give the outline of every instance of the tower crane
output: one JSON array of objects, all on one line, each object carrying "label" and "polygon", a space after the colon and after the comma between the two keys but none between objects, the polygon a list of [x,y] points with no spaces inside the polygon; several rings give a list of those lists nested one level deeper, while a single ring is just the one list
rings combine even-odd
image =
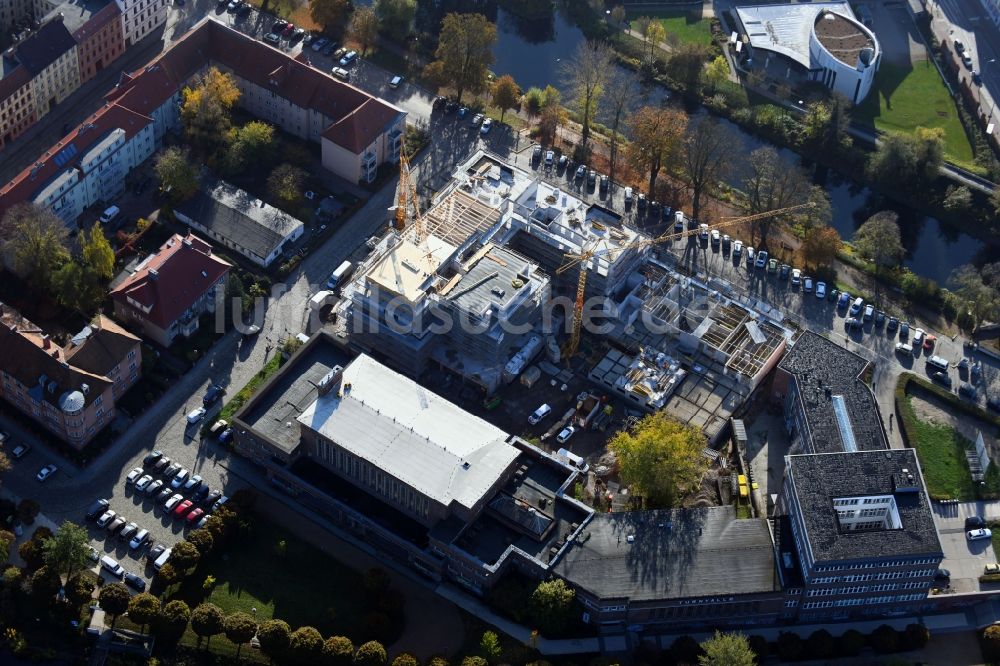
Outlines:
[{"label": "tower crane", "polygon": [[[655,238],[644,238],[604,252],[594,249],[574,254],[566,253],[566,262],[555,271],[560,275],[579,264],[579,273],[571,336],[564,350],[564,357],[568,358],[576,354],[581,336],[582,320],[587,273],[587,263],[592,259],[602,257],[613,258],[614,254],[630,250],[654,246],[664,242],[676,240],[695,235],[705,230],[696,228],[677,232],[669,231]],[[724,218],[719,222],[707,228],[711,229],[720,229],[741,223],[750,222],[813,207],[812,201],[796,205],[744,216]]]},{"label": "tower crane", "polygon": [[388,210],[395,210],[395,229],[401,233],[406,227],[406,221],[409,205],[413,206],[414,221],[413,226],[415,230],[417,244],[421,243],[426,238],[426,230],[424,221],[419,208],[419,203],[414,182],[412,178],[409,160],[404,150],[400,151],[400,175],[397,190],[397,204]]}]

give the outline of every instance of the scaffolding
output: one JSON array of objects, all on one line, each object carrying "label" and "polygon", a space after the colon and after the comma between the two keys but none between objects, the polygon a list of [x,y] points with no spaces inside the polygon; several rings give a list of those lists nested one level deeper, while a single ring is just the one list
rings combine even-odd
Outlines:
[{"label": "scaffolding", "polygon": [[469,238],[487,231],[499,218],[499,208],[488,204],[459,189],[454,189],[442,200],[424,215],[424,222],[427,234],[435,236],[457,247],[463,245]]}]

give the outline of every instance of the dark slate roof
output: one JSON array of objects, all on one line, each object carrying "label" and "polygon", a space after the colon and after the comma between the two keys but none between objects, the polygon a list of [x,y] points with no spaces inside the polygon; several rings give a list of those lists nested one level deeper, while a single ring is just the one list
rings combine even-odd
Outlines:
[{"label": "dark slate roof", "polygon": [[799,389],[799,397],[810,430],[805,435],[811,443],[815,453],[833,453],[846,451],[833,406],[833,396],[843,396],[857,450],[876,450],[889,448],[872,389],[860,379],[868,364],[866,359],[815,333],[806,331],[802,334],[779,364],[779,368],[795,376]]},{"label": "dark slate roof", "polygon": [[72,35],[64,24],[61,16],[57,16],[40,27],[36,33],[19,44],[16,49],[17,59],[33,76],[37,75],[68,51],[75,47],[76,43]]},{"label": "dark slate roof", "polygon": [[[942,548],[914,449],[893,450],[787,456],[786,469],[794,488],[815,562],[834,562],[860,559],[942,554]],[[833,499],[870,495],[894,495],[902,527],[898,529],[851,531],[841,532]],[[917,489],[912,492],[897,492],[893,475],[901,474],[903,469],[914,475]]]},{"label": "dark slate roof", "polygon": [[[780,587],[775,566],[773,547],[766,521],[762,519],[736,519],[733,506],[704,508],[596,514],[581,536],[555,565],[553,571],[573,585],[603,599],[628,598],[634,601],[642,601],[775,592]],[[634,535],[634,541],[629,544],[628,535]]]}]

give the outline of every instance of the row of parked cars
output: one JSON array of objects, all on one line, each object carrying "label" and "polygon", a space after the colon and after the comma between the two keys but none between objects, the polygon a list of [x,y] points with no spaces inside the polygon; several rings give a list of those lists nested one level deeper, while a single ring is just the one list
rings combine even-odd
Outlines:
[{"label": "row of parked cars", "polygon": [[[172,461],[157,450],[146,455],[143,464],[151,470],[147,473],[144,467],[137,467],[131,470],[125,479],[126,486],[134,488],[135,492],[151,498],[176,518],[184,518],[188,525],[204,526],[209,516],[205,507],[213,511],[227,502],[228,498],[220,491],[211,489],[198,474],[193,475],[185,468],[178,463]],[[188,493],[187,498],[176,490]],[[162,478],[154,478],[154,474],[162,475]]]},{"label": "row of parked cars", "polygon": [[[106,531],[109,537],[128,544],[129,550],[135,552],[147,546],[153,545],[154,540],[147,529],[139,527],[137,523],[131,522],[111,508],[108,499],[98,499],[89,508],[86,514],[87,520],[93,520],[98,528]],[[109,555],[102,555],[95,549],[91,548],[90,559],[100,564],[103,569],[135,589],[144,591],[147,583],[141,576],[128,571],[116,560]],[[147,553],[147,561],[155,565],[166,551],[169,558],[169,551],[161,545]],[[159,567],[167,560],[164,558]]]}]

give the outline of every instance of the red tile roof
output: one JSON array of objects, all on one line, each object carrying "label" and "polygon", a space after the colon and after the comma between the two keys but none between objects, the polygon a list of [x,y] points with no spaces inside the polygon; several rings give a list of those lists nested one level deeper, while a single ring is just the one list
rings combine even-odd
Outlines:
[{"label": "red tile roof", "polygon": [[5,99],[11,96],[22,87],[30,84],[31,80],[31,76],[25,67],[21,66],[16,66],[8,75],[0,79],[0,99]]},{"label": "red tile roof", "polygon": [[366,101],[351,113],[341,119],[330,126],[323,132],[322,136],[333,142],[346,148],[354,153],[359,154],[370,145],[384,132],[386,128],[398,115],[398,110],[372,98]]},{"label": "red tile roof", "polygon": [[211,253],[211,245],[191,234],[185,238],[176,233],[159,250],[144,261],[136,272],[111,292],[111,298],[134,309],[129,300],[139,303],[148,313],[143,316],[153,324],[161,328],[167,328],[187,310],[231,268],[230,264]]},{"label": "red tile roof", "polygon": [[[117,104],[110,104],[100,109],[53,146],[33,164],[0,189],[0,211],[4,211],[16,204],[30,200],[38,190],[46,185],[51,178],[61,171],[76,168],[80,160],[90,147],[102,140],[111,130],[120,129],[125,131],[127,141],[153,121],[149,118]],[[66,148],[72,145],[73,157],[59,165],[54,157]]]}]

